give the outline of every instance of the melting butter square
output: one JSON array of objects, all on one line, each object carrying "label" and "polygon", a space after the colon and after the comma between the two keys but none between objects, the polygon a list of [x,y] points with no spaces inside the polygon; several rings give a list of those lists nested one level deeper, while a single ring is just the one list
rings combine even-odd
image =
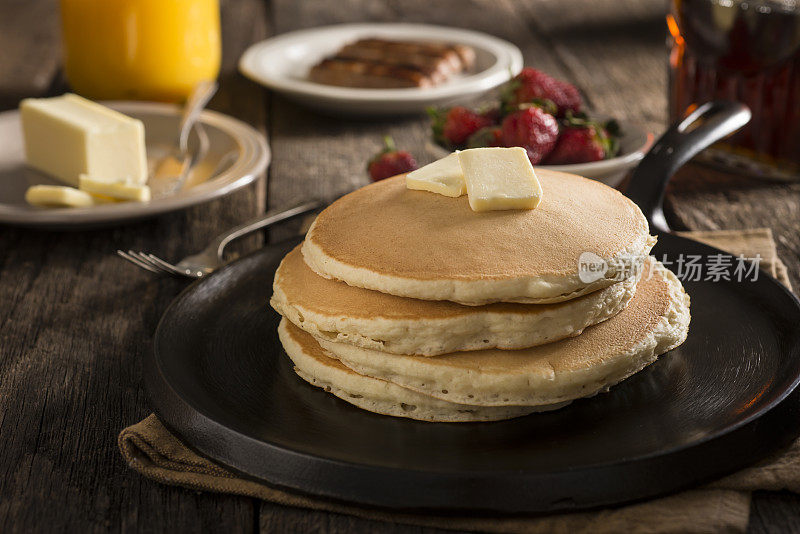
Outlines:
[{"label": "melting butter square", "polygon": [[458,157],[458,153],[453,153],[443,158],[431,163],[406,175],[406,184],[408,189],[428,191],[450,197],[457,197],[466,194],[466,187],[460,163]]},{"label": "melting butter square", "polygon": [[541,187],[525,150],[519,146],[511,148],[479,148],[465,150],[457,153],[465,181],[470,206],[475,211],[522,209],[533,209],[539,204],[542,194]]},{"label": "melting butter square", "polygon": [[28,203],[35,206],[48,207],[87,207],[95,205],[97,201],[93,196],[86,192],[70,187],[64,186],[42,185],[31,186],[26,192],[25,198]]},{"label": "melting butter square", "polygon": [[132,200],[142,202],[148,202],[151,198],[151,191],[149,186],[145,185],[137,185],[124,182],[109,182],[82,174],[79,179],[79,190],[96,195],[101,195],[120,200]]},{"label": "melting butter square", "polygon": [[58,97],[41,99],[26,99],[21,103],[20,110],[26,157],[28,164],[70,185],[78,186],[80,173],[96,177],[107,177],[109,181],[143,185],[147,180],[147,168],[143,122],[73,94],[66,94]]}]

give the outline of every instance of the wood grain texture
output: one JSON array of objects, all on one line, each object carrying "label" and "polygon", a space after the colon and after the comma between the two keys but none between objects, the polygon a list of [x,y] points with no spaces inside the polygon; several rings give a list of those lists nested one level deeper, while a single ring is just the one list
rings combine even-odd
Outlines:
[{"label": "wood grain texture", "polygon": [[0,109],[14,105],[19,98],[45,95],[57,74],[61,61],[61,40],[58,0],[2,0],[0,7],[0,72],[4,76],[0,83]]},{"label": "wood grain texture", "polygon": [[800,183],[789,184],[763,181],[752,177],[725,173],[697,164],[690,164],[683,168],[672,180],[667,194],[667,211],[671,224],[694,230],[740,229],[759,227],[768,227],[772,229],[776,242],[779,256],[787,266],[792,284],[796,291],[800,288]]},{"label": "wood grain texture", "polygon": [[[563,67],[564,76],[580,88],[589,106],[596,111],[617,117],[640,122],[656,133],[663,131],[666,120],[666,92],[665,3],[661,0],[621,0],[611,3],[588,0],[572,0],[566,10],[562,0],[525,0],[526,18],[532,32],[540,34],[548,46],[543,52],[555,56]],[[537,67],[540,54],[530,54],[533,59],[527,63]]]},{"label": "wood grain texture", "polygon": [[259,526],[262,534],[297,533],[306,533],[315,532],[331,534],[366,533],[397,534],[444,534],[453,532],[438,529],[399,524],[365,519],[347,515],[281,506],[272,503],[264,502],[261,506]]},{"label": "wood grain texture", "polygon": [[[151,348],[152,336],[161,313],[187,282],[153,276],[122,261],[113,254],[117,248],[145,250],[173,260],[200,249],[213,235],[264,209],[264,186],[263,181],[226,198],[176,214],[119,228],[76,233],[56,233],[0,228],[0,427],[0,532],[129,530],[134,531],[254,531],[255,501],[230,496],[210,495],[158,485],[128,470],[116,449],[116,434],[125,426],[146,416],[150,411],[141,381],[140,356]],[[211,106],[240,118],[264,130],[265,113],[264,92],[236,75],[236,61],[246,45],[266,35],[266,16],[260,0],[234,0],[222,2],[224,65],[220,93]],[[249,246],[257,246],[259,238],[251,238]]]},{"label": "wood grain texture", "polygon": [[747,532],[751,534],[764,534],[779,533],[800,532],[800,496],[787,491],[781,492],[774,492],[758,491],[753,494],[753,503],[751,507],[751,514]]}]

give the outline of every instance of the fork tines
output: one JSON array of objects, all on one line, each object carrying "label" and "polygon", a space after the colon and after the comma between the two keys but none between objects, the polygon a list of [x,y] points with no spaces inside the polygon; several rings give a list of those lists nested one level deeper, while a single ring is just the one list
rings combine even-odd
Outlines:
[{"label": "fork tines", "polygon": [[185,276],[185,273],[182,272],[173,265],[151,254],[147,254],[130,250],[126,252],[121,250],[117,250],[117,254],[121,257],[144,269],[148,270],[155,273],[162,273],[179,276]]}]

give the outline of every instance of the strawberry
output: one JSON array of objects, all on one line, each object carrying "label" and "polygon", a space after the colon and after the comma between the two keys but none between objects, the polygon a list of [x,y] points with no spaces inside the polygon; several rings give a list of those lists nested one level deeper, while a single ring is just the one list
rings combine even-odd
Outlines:
[{"label": "strawberry", "polygon": [[514,108],[520,104],[542,100],[548,100],[553,102],[557,108],[557,116],[564,116],[568,110],[575,112],[580,111],[582,103],[581,96],[576,87],[566,82],[556,79],[541,71],[532,68],[526,67],[506,85],[502,92],[502,99],[505,107]]},{"label": "strawberry", "polygon": [[493,125],[499,125],[503,115],[502,109],[500,105],[494,105],[489,107],[481,109],[480,115],[488,121]]},{"label": "strawberry", "polygon": [[504,120],[501,127],[503,145],[507,147],[520,146],[526,149],[531,163],[535,165],[541,162],[555,146],[558,136],[559,130],[557,121],[553,116],[534,106],[525,108],[508,115]]},{"label": "strawberry", "polygon": [[503,147],[502,134],[502,129],[498,126],[489,126],[481,129],[471,135],[467,141],[467,148],[496,147]]},{"label": "strawberry", "polygon": [[507,112],[511,112],[524,109],[531,107],[537,107],[546,113],[554,116],[558,116],[558,108],[554,102],[548,99],[533,99],[529,102],[517,104],[516,108],[507,109]]},{"label": "strawberry", "polygon": [[432,126],[435,140],[444,146],[453,147],[459,147],[465,144],[470,135],[482,128],[493,124],[492,116],[486,116],[462,106],[455,106],[446,111],[429,110],[432,120]]},{"label": "strawberry", "polygon": [[372,181],[377,181],[397,175],[418,169],[417,163],[410,153],[396,150],[396,148],[392,138],[388,136],[384,138],[385,146],[383,150],[372,158],[368,164],[368,172]]},{"label": "strawberry", "polygon": [[562,132],[555,147],[546,160],[546,164],[553,165],[570,164],[603,160],[605,156],[605,152],[602,145],[597,138],[597,133],[594,127],[583,128],[577,127],[569,127]]},{"label": "strawberry", "polygon": [[553,165],[581,163],[597,161],[615,156],[618,150],[618,138],[620,134],[616,121],[610,121],[604,125],[587,119],[580,114],[574,115],[568,112],[560,135],[555,147],[546,159],[544,163]]}]

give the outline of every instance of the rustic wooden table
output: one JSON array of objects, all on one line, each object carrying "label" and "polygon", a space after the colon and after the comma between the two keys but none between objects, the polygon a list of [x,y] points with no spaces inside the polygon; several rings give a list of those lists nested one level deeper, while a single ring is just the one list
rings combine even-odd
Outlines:
[{"label": "rustic wooden table", "polygon": [[[224,199],[145,222],[103,230],[58,233],[0,227],[0,531],[265,531],[350,531],[429,532],[433,530],[365,521],[347,516],[290,508],[239,497],[203,494],[156,484],[127,469],[117,451],[116,437],[120,429],[150,413],[141,380],[140,356],[149,349],[156,323],[170,300],[186,285],[184,281],[156,277],[121,261],[112,253],[119,248],[151,251],[165,258],[177,258],[201,248],[214,234],[270,207],[280,207],[321,194],[331,198],[366,183],[365,162],[388,133],[425,163],[434,157],[424,149],[429,137],[424,117],[386,122],[362,122],[321,117],[261,88],[236,73],[236,62],[247,45],[275,34],[306,27],[363,20],[425,22],[459,26],[488,32],[516,43],[524,52],[526,63],[577,82],[593,109],[642,122],[658,133],[666,126],[664,0],[439,0],[340,0],[336,2],[281,0],[222,0],[224,62],[219,91],[210,107],[246,120],[264,133],[272,146],[273,160],[267,174],[251,186]],[[800,288],[800,184],[780,186],[689,168],[674,181],[669,197],[670,216],[677,225],[693,229],[772,227],[796,288]],[[14,109],[21,97],[58,94],[64,89],[61,73],[58,13],[56,0],[2,0],[0,7],[0,109]],[[800,530],[800,497],[793,494],[761,492],[754,495],[751,531]],[[244,241],[241,252],[293,231],[285,227]]]}]

